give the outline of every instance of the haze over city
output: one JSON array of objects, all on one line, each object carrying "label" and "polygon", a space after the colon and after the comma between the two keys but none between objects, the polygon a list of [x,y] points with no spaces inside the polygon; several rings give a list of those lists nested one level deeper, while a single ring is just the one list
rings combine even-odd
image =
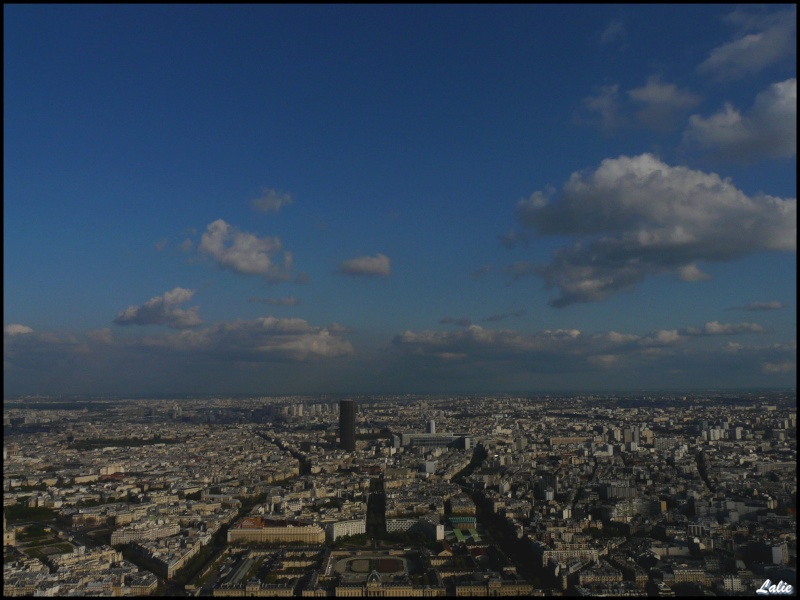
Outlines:
[{"label": "haze over city", "polygon": [[796,368],[796,7],[787,5],[619,6],[16,6],[4,7],[4,394],[397,393],[698,388],[794,388]]}]

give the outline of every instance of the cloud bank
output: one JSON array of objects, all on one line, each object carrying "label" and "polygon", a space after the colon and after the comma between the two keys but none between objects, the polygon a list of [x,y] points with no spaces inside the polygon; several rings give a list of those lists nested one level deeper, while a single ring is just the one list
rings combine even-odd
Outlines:
[{"label": "cloud bank", "polygon": [[698,327],[688,327],[680,329],[659,329],[644,335],[626,334],[613,331],[595,334],[586,334],[577,329],[546,329],[537,333],[525,334],[512,330],[494,330],[471,324],[460,331],[427,331],[415,332],[408,330],[394,337],[392,344],[395,348],[417,354],[491,358],[499,360],[510,355],[534,353],[581,356],[641,353],[646,347],[669,346],[687,342],[695,338],[714,336],[729,336],[766,332],[761,325],[754,323],[737,323],[723,324],[712,320]]},{"label": "cloud bank", "polygon": [[311,326],[307,321],[297,318],[282,319],[270,316],[247,321],[222,322],[207,328],[163,336],[145,338],[140,344],[150,348],[160,348],[175,351],[206,354],[222,360],[260,361],[266,358],[294,361],[305,361],[310,359],[341,356],[354,352],[350,342],[338,336],[340,330],[338,326],[327,328]]},{"label": "cloud bank", "polygon": [[117,315],[113,322],[118,325],[166,325],[173,328],[180,329],[190,328],[200,324],[199,307],[193,307],[187,310],[181,309],[177,305],[187,302],[193,297],[195,291],[177,287],[172,290],[151,299],[141,306],[131,306]]},{"label": "cloud bank", "polygon": [[747,164],[770,158],[788,158],[796,155],[797,112],[796,77],[772,85],[766,90],[758,94],[750,111],[744,115],[728,103],[718,112],[707,118],[697,115],[691,115],[689,125],[682,139],[685,145],[707,151],[719,158]]},{"label": "cloud bank", "polygon": [[[448,381],[451,386],[467,383],[500,389],[510,381],[530,386],[533,382],[568,389],[578,381],[577,387],[594,387],[593,381],[609,383],[610,376],[618,389],[637,380],[650,387],[658,381],[671,386],[694,386],[711,372],[724,373],[728,384],[747,372],[751,382],[753,376],[775,378],[786,374],[797,358],[794,344],[763,347],[736,344],[736,351],[730,351],[729,345],[715,343],[716,338],[762,333],[764,328],[752,323],[723,324],[712,321],[696,327],[656,330],[643,335],[613,331],[590,333],[568,328],[525,333],[508,329],[494,330],[473,325],[458,331],[404,331],[393,338],[392,347],[399,363],[420,380],[429,378],[438,382]],[[683,374],[681,380],[671,373],[679,371]]]},{"label": "cloud bank", "polygon": [[[707,322],[699,326],[655,330],[645,334],[612,331],[588,333],[573,328],[547,329],[532,333],[503,329],[488,329],[475,325],[452,331],[405,331],[395,336],[387,349],[373,348],[359,356],[344,335],[347,330],[339,325],[315,326],[302,319],[282,319],[270,316],[249,320],[221,322],[209,326],[137,337],[115,337],[108,328],[81,334],[27,331],[32,328],[14,323],[4,327],[4,386],[9,394],[26,388],[36,393],[91,393],[159,391],[166,386],[200,393],[204,390],[289,390],[293,393],[365,390],[387,383],[417,392],[433,389],[561,389],[598,387],[628,389],[652,386],[734,386],[753,381],[791,385],[796,363],[796,344],[748,345],[744,339],[764,332],[760,324]],[[681,380],[671,373],[681,371]]]},{"label": "cloud bank", "polygon": [[758,15],[738,10],[728,15],[727,20],[740,30],[735,39],[712,50],[709,55],[697,68],[698,72],[718,80],[736,80],[755,74],[776,63],[792,56],[796,53],[796,6],[785,10],[766,15]]},{"label": "cloud bank", "polygon": [[708,277],[696,266],[698,261],[727,262],[761,251],[796,251],[796,199],[763,195],[747,196],[729,181],[717,175],[683,167],[671,167],[650,154],[604,160],[594,172],[573,173],[563,188],[557,202],[552,202],[547,193],[537,192],[517,204],[516,213],[521,225],[543,235],[574,236],[572,245],[556,249],[551,263],[536,268],[548,287],[558,288],[559,296],[550,302],[552,306],[563,307],[578,302],[594,302],[620,291],[633,288],[646,277],[661,273],[672,273],[686,281],[696,281]]}]

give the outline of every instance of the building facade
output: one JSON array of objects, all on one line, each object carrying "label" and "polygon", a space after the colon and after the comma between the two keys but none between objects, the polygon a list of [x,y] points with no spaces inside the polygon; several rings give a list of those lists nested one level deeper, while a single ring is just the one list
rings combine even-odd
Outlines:
[{"label": "building facade", "polygon": [[355,451],[355,427],[356,405],[355,400],[340,400],[339,426],[340,440],[340,448],[349,451]]}]

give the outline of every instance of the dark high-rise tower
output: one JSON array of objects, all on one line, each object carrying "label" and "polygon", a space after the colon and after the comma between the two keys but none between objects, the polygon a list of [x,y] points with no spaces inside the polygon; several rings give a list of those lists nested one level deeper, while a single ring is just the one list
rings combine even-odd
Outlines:
[{"label": "dark high-rise tower", "polygon": [[355,451],[355,425],[356,405],[354,400],[341,400],[339,405],[340,409],[339,420],[340,448],[350,451]]}]

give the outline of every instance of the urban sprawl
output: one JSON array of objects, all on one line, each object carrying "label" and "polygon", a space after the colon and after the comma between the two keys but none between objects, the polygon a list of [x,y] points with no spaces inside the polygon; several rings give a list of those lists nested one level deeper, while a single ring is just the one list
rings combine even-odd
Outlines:
[{"label": "urban sprawl", "polygon": [[510,596],[549,595],[609,596],[796,594],[797,410],[793,391],[513,396],[319,396],[180,398],[5,398],[4,407],[3,478],[4,493],[4,595],[9,596]]}]

